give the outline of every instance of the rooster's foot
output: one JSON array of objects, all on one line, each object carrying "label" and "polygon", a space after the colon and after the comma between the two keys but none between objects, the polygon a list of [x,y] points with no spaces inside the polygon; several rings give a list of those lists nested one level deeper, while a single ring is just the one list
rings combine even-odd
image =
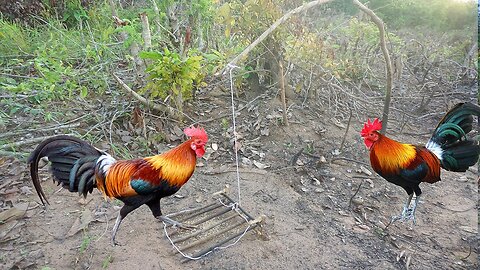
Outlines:
[{"label": "rooster's foot", "polygon": [[118,246],[123,246],[121,244],[113,239],[112,238],[111,244],[113,247]]},{"label": "rooster's foot", "polygon": [[407,208],[405,206],[402,212],[399,216],[393,216],[391,220],[391,224],[392,223],[396,221],[405,221],[412,220],[414,225],[415,224],[416,224],[415,212],[415,208]]},{"label": "rooster's foot", "polygon": [[184,224],[177,221],[171,219],[165,216],[159,216],[158,219],[163,222],[172,226],[173,227],[175,227],[183,229],[193,229],[197,227],[193,225]]}]

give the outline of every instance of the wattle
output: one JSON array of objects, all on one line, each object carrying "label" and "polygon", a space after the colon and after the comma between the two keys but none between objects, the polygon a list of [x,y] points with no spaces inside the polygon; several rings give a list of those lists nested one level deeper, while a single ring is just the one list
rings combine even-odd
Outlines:
[{"label": "wattle", "polygon": [[198,148],[195,150],[195,152],[197,157],[200,158],[205,154],[205,149],[202,147]]},{"label": "wattle", "polygon": [[373,144],[373,142],[367,138],[365,138],[364,141],[365,144],[368,149],[370,150]]}]

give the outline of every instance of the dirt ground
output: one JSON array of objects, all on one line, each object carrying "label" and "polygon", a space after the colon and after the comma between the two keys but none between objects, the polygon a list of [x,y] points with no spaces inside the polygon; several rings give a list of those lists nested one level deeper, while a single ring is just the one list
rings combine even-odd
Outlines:
[{"label": "dirt ground", "polygon": [[[136,210],[124,220],[117,235],[120,246],[110,246],[110,235],[117,212],[121,205],[118,201],[105,201],[96,190],[85,200],[54,185],[45,167],[42,171],[42,184],[51,204],[45,209],[40,203],[31,183],[25,162],[10,158],[0,158],[0,193],[3,211],[0,215],[8,218],[0,227],[0,269],[265,269],[478,269],[478,170],[476,166],[465,173],[453,173],[442,171],[442,181],[432,185],[426,184],[421,185],[423,192],[417,214],[417,224],[397,222],[384,229],[391,216],[400,214],[407,196],[402,189],[387,182],[371,171],[366,150],[359,135],[363,119],[353,118],[342,150],[338,151],[348,123],[344,120],[339,121],[313,106],[291,107],[289,127],[278,124],[281,116],[276,103],[260,98],[241,111],[237,119],[240,138],[240,172],[241,206],[254,217],[266,216],[261,228],[248,232],[236,245],[214,252],[199,260],[185,262],[165,237],[162,224],[154,219],[146,206]],[[218,120],[202,123],[211,137],[207,155],[187,184],[173,197],[162,199],[162,211],[167,214],[206,205],[212,201],[210,195],[230,184],[232,197],[237,199],[237,186],[234,158],[229,127],[219,123],[223,114],[228,119],[228,95],[211,96],[207,104],[215,104],[214,109],[204,108],[203,118]],[[392,131],[388,136],[404,142],[425,143],[439,118],[439,113],[416,127],[414,123],[402,133]],[[195,104],[201,112],[204,105]]]}]

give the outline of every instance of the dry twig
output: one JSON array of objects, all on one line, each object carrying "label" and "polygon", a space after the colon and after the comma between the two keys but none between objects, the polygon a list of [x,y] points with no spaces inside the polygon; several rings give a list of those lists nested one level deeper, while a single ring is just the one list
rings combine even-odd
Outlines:
[{"label": "dry twig", "polygon": [[354,4],[355,4],[364,12],[371,17],[372,21],[376,24],[379,30],[380,40],[380,44],[382,51],[386,64],[386,90],[384,108],[382,118],[383,125],[381,133],[385,133],[387,126],[388,121],[389,109],[391,97],[391,92],[393,84],[393,80],[392,65],[385,38],[386,34],[385,33],[385,26],[382,20],[371,10],[357,0],[353,0]]},{"label": "dry twig", "polygon": [[112,75],[125,92],[133,97],[139,101],[143,104],[152,109],[157,111],[162,112],[169,114],[170,114],[169,110],[163,106],[159,105],[160,104],[153,103],[141,96],[133,90],[117,76],[113,73],[112,74]]},{"label": "dry twig", "polygon": [[304,4],[288,12],[275,22],[244,50],[243,52],[236,56],[233,60],[229,62],[226,66],[219,74],[225,74],[231,66],[234,66],[248,54],[255,47],[261,42],[281,24],[288,20],[291,17],[296,14],[300,13],[318,5],[326,3],[332,0],[315,0],[317,1],[312,1]]}]

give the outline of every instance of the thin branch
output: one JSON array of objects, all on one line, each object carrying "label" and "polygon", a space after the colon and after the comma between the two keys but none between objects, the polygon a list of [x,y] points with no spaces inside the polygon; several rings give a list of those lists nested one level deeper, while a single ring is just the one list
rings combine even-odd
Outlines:
[{"label": "thin branch", "polygon": [[144,50],[146,51],[150,48],[152,47],[152,41],[149,23],[148,17],[146,12],[144,12],[140,14],[140,16],[142,23],[142,35],[144,42]]},{"label": "thin branch", "polygon": [[281,92],[281,99],[283,108],[282,111],[283,119],[283,123],[285,126],[289,126],[287,115],[286,93],[285,86],[285,78],[283,68],[283,59],[280,59],[279,64],[279,81]]},{"label": "thin branch", "polygon": [[165,113],[170,114],[171,114],[168,110],[168,109],[158,104],[150,102],[150,101],[141,96],[133,90],[117,76],[113,73],[112,74],[112,75],[119,85],[124,89],[127,94],[129,94],[136,99],[146,106],[154,110]]},{"label": "thin branch", "polygon": [[353,113],[351,107],[348,109],[350,109],[350,113],[347,126],[342,141],[340,145],[339,151],[341,152],[344,146],[344,145],[348,131],[350,126]]},{"label": "thin branch", "polygon": [[75,123],[67,125],[62,125],[54,126],[46,128],[40,129],[31,129],[19,130],[0,134],[0,138],[18,135],[27,133],[28,132],[37,131],[42,132],[60,129],[64,129],[77,127],[80,126],[80,123]]},{"label": "thin branch", "polygon": [[313,1],[305,4],[294,9],[288,12],[275,22],[263,33],[242,52],[226,65],[226,67],[219,74],[225,74],[231,66],[234,66],[248,54],[255,47],[261,42],[281,24],[288,20],[288,19],[294,15],[307,10],[315,6],[326,3],[332,0],[316,0],[318,1]]},{"label": "thin branch", "polygon": [[380,40],[380,44],[382,51],[386,64],[386,90],[384,108],[382,118],[383,125],[382,128],[381,133],[385,133],[387,127],[388,121],[389,109],[391,98],[391,93],[393,82],[393,78],[392,65],[385,38],[386,34],[385,33],[385,26],[382,20],[371,10],[357,0],[353,0],[353,3],[357,5],[362,11],[368,15],[377,26],[379,30]]},{"label": "thin branch", "polygon": [[20,146],[32,144],[42,141],[51,137],[51,135],[48,136],[38,137],[37,137],[16,142],[4,144],[5,145],[0,145],[0,149],[4,149],[8,148],[13,149]]},{"label": "thin branch", "polygon": [[151,0],[153,8],[154,14],[154,15],[153,19],[156,26],[157,35],[161,34],[161,29],[160,14],[158,6],[156,2],[156,0]]},{"label": "thin branch", "polygon": [[350,199],[349,202],[349,208],[350,208],[354,197],[357,195],[361,187],[362,187],[363,181],[359,184],[359,185],[356,191]]},{"label": "thin branch", "polygon": [[21,159],[25,159],[29,154],[30,153],[18,152],[12,152],[8,151],[0,150],[0,156],[8,156],[17,158]]}]

